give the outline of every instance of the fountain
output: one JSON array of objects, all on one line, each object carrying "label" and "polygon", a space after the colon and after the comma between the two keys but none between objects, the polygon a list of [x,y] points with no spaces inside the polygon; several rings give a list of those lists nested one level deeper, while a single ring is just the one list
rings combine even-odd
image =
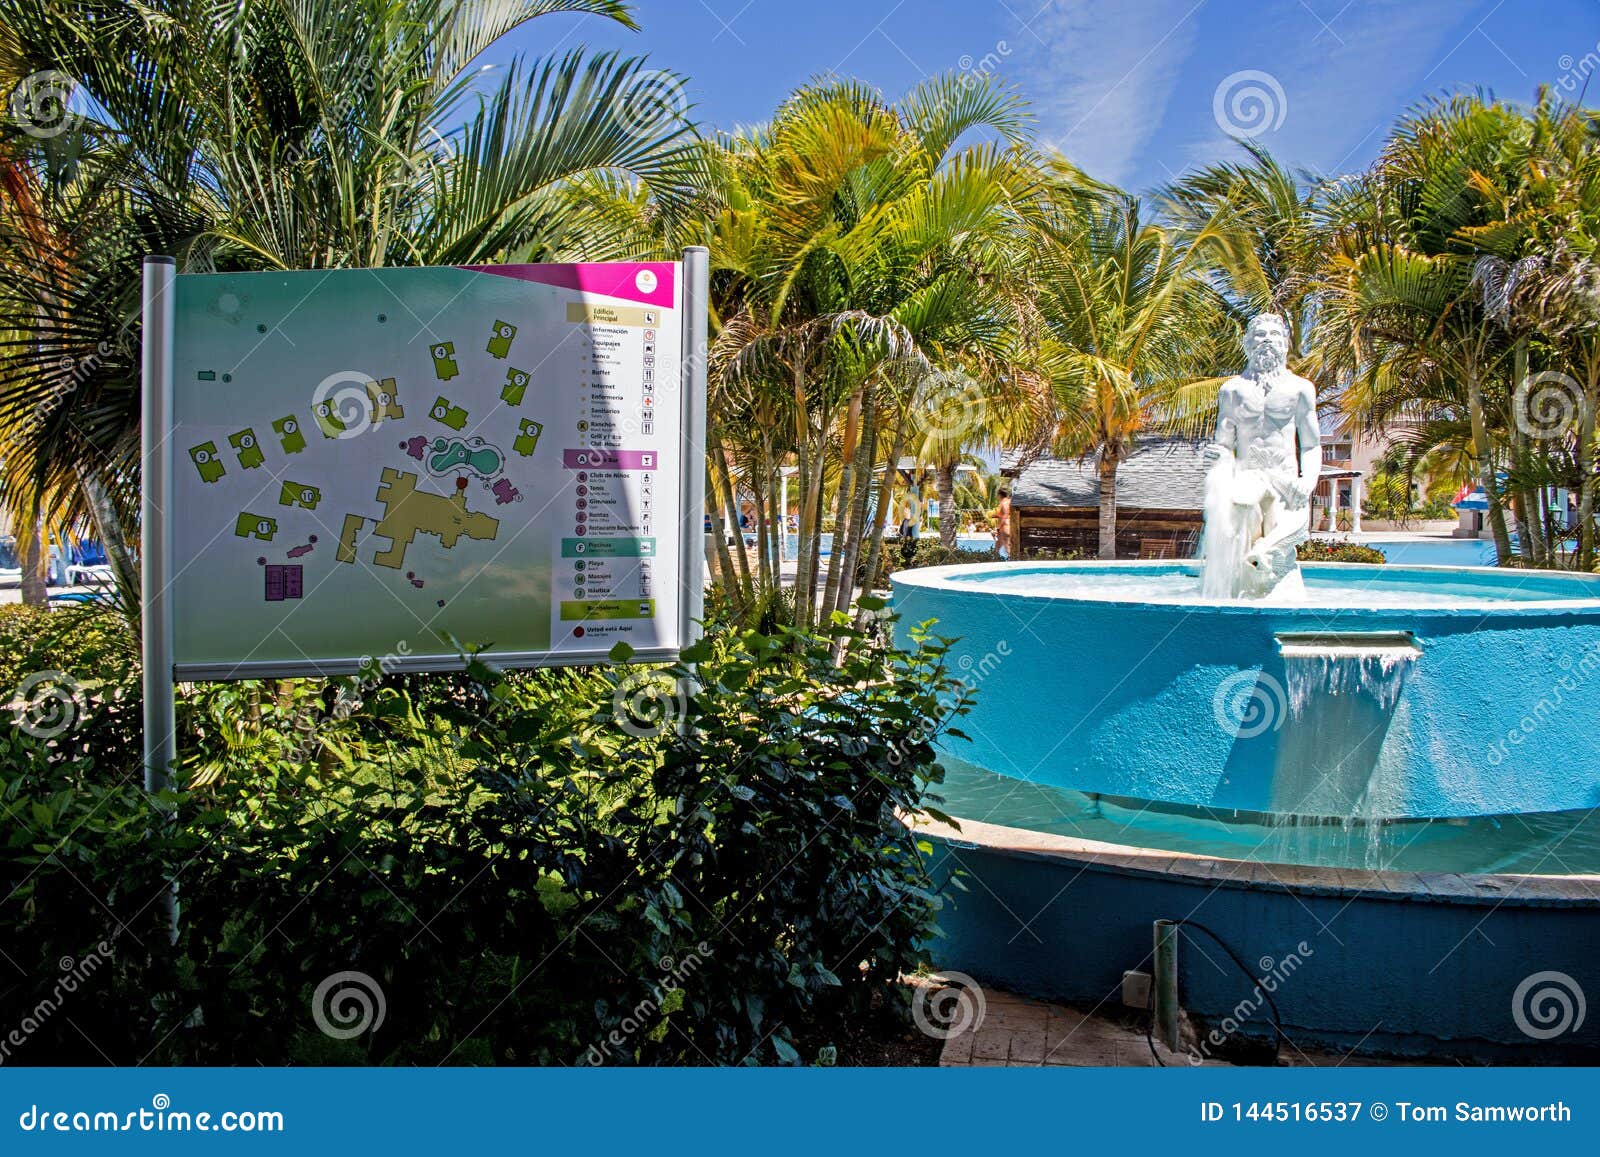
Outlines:
[{"label": "fountain", "polygon": [[[1097,1004],[1118,991],[1123,971],[1148,968],[1151,923],[1198,913],[1247,960],[1277,958],[1301,944],[1316,952],[1277,997],[1290,1038],[1377,1052],[1532,1060],[1600,1056],[1600,1016],[1553,1037],[1527,1031],[1526,979],[1548,972],[1600,994],[1600,765],[1600,577],[1480,568],[1297,564],[1320,459],[1312,385],[1284,369],[1282,322],[1258,317],[1247,334],[1248,370],[1224,384],[1206,489],[1203,557],[1196,562],[1000,563],[900,571],[893,578],[898,631],[933,618],[938,634],[957,639],[949,660],[975,691],[976,705],[958,725],[968,739],[945,741],[944,810],[959,819],[959,830],[931,824],[941,865],[976,876],[945,911],[939,964],[1036,994]],[[1186,971],[1185,1006],[1200,1021],[1228,1015],[1242,981],[1201,964]],[[1272,1025],[1253,1023],[1240,1036],[1271,1034]]]}]

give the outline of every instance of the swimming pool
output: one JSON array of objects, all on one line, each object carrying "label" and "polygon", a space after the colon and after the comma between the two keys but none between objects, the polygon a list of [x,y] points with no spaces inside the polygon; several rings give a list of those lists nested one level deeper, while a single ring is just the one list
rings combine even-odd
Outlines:
[{"label": "swimming pool", "polygon": [[1497,554],[1493,542],[1479,539],[1452,539],[1440,537],[1420,537],[1415,539],[1393,540],[1373,540],[1360,543],[1376,548],[1384,554],[1388,563],[1399,565],[1426,566],[1480,566],[1491,567],[1497,565]]}]

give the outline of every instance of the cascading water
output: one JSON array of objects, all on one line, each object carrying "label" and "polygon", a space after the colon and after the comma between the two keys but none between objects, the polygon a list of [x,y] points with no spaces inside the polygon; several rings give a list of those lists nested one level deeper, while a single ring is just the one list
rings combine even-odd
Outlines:
[{"label": "cascading water", "polygon": [[[1404,685],[1421,651],[1410,634],[1404,632],[1282,633],[1276,637],[1283,668],[1285,715],[1279,740],[1274,800],[1279,852],[1292,856],[1305,856],[1301,828],[1307,823],[1339,825],[1344,846],[1342,858],[1365,867],[1382,867],[1390,845],[1388,818],[1404,812],[1399,786],[1386,775],[1381,748],[1391,728]],[[1318,843],[1326,843],[1326,833],[1318,833]]]},{"label": "cascading water", "polygon": [[1318,697],[1347,695],[1370,699],[1384,712],[1394,708],[1407,675],[1421,651],[1407,632],[1381,633],[1279,634],[1279,653],[1284,659],[1288,708],[1294,717],[1301,717]]},{"label": "cascading water", "polygon": [[1250,517],[1250,508],[1235,502],[1233,484],[1236,472],[1233,457],[1223,456],[1211,467],[1206,476],[1203,513],[1204,527],[1201,549],[1202,566],[1200,580],[1200,594],[1206,599],[1234,599],[1243,595],[1243,577],[1247,572],[1250,545],[1259,531],[1259,517]]}]

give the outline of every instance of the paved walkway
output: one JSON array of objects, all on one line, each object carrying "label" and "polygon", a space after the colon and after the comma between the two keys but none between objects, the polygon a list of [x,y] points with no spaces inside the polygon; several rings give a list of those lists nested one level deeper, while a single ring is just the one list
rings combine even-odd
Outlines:
[{"label": "paved walkway", "polygon": [[[1159,1063],[1153,1056],[1142,1026],[986,987],[983,991],[982,1012],[966,1030],[946,1039],[939,1062],[941,1066],[982,1067],[1151,1067],[1160,1064],[1188,1069],[1196,1063],[1187,1052],[1174,1053],[1156,1042]],[[1293,1067],[1384,1066],[1426,1063],[1412,1060],[1389,1060],[1285,1047],[1279,1063]],[[1200,1063],[1207,1067],[1234,1067],[1227,1061],[1207,1058]]]},{"label": "paved walkway", "polygon": [[[1156,1064],[1142,1030],[1066,1007],[986,988],[981,1017],[966,1031],[946,1039],[940,1061],[941,1066],[1007,1067],[1068,1066],[1150,1067]],[[1188,1057],[1172,1053],[1158,1044],[1157,1050],[1165,1064],[1189,1068]]]}]

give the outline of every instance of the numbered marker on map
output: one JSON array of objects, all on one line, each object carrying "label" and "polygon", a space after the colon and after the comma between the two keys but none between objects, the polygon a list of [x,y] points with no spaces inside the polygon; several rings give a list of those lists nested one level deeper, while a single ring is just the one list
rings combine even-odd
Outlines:
[{"label": "numbered marker on map", "polygon": [[236,450],[240,466],[247,469],[261,466],[265,460],[252,428],[247,428],[229,436],[229,443]]},{"label": "numbered marker on map", "polygon": [[190,448],[189,452],[192,460],[198,468],[202,480],[207,483],[214,483],[224,476],[226,470],[218,457],[215,443],[209,441]]},{"label": "numbered marker on map", "polygon": [[296,418],[291,415],[278,419],[272,423],[273,430],[280,436],[281,446],[284,452],[290,454],[302,452],[306,447],[306,442]]},{"label": "numbered marker on map", "polygon": [[469,417],[468,412],[463,408],[456,405],[441,394],[436,400],[430,411],[430,415],[437,421],[459,432],[464,429]]},{"label": "numbered marker on map", "polygon": [[543,423],[530,419],[523,419],[520,424],[520,435],[513,440],[513,450],[521,456],[530,456],[535,452],[543,427]]},{"label": "numbered marker on map", "polygon": [[496,319],[492,334],[487,344],[487,351],[497,359],[504,359],[509,355],[511,344],[517,332],[517,326]]},{"label": "numbered marker on map", "polygon": [[281,487],[279,503],[285,506],[295,506],[315,510],[321,499],[320,489],[314,486],[286,480]]},{"label": "numbered marker on map", "polygon": [[276,534],[278,525],[275,519],[243,511],[237,516],[235,534],[240,537],[253,538],[270,542]]},{"label": "numbered marker on map", "polygon": [[526,389],[529,383],[529,373],[514,368],[507,371],[506,381],[501,390],[501,398],[509,404],[515,406],[522,403]]},{"label": "numbered marker on map", "polygon": [[441,381],[448,381],[460,373],[454,358],[454,349],[453,342],[441,342],[433,345],[430,352],[434,361],[436,376]]}]

